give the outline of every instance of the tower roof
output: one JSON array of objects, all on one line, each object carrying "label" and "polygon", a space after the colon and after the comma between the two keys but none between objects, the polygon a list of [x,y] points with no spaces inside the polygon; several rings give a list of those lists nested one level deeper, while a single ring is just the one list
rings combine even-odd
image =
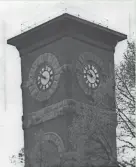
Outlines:
[{"label": "tower roof", "polygon": [[115,46],[117,42],[118,42],[127,38],[127,36],[126,35],[121,33],[102,26],[75,16],[71,15],[67,13],[65,13],[61,15],[32,29],[28,31],[14,37],[10,39],[8,39],[7,43],[17,47],[18,49],[22,49],[30,46],[34,44],[44,40],[47,39],[55,38],[65,36],[73,36],[76,34],[81,34],[93,40],[98,41],[99,41],[110,46]]}]

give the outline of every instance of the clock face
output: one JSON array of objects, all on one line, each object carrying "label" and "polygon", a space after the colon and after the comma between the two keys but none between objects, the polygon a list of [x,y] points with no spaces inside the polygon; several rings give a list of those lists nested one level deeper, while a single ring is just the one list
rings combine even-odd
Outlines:
[{"label": "clock face", "polygon": [[[91,52],[85,52],[79,56],[79,58],[76,63],[76,70],[77,80],[80,87],[84,92],[86,95],[91,96],[92,96],[93,99],[95,94],[96,97],[96,93],[98,89],[101,85],[103,81],[102,80],[103,67],[103,63],[101,59],[97,56],[95,55]],[[97,99],[97,97],[94,98]]]},{"label": "clock face", "polygon": [[52,68],[48,65],[44,64],[40,69],[37,76],[37,85],[39,89],[39,90],[44,91],[46,91],[49,87],[50,89],[51,84],[52,85],[54,77],[54,73]]},{"label": "clock face", "polygon": [[28,86],[30,93],[32,96],[33,97],[40,101],[48,100],[55,91],[58,85],[60,76],[60,71],[61,69],[59,63],[57,59],[54,54],[49,53],[45,53],[41,55],[33,62],[33,63],[29,73]]},{"label": "clock face", "polygon": [[90,63],[86,65],[85,65],[83,69],[83,75],[85,82],[89,88],[95,89],[99,86],[100,80],[100,78],[98,70],[96,66]]}]

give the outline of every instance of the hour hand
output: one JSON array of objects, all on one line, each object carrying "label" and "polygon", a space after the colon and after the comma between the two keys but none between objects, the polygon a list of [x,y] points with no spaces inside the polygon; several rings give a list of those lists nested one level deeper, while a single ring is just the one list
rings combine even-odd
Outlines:
[{"label": "hour hand", "polygon": [[41,78],[46,80],[48,78],[46,77],[42,75],[41,74]]},{"label": "hour hand", "polygon": [[90,73],[87,73],[87,75],[91,78],[94,76]]}]

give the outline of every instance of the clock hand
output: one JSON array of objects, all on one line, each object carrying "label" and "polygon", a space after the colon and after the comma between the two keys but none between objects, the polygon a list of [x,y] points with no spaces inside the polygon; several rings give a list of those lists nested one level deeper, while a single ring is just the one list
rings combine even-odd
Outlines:
[{"label": "clock hand", "polygon": [[42,75],[41,76],[42,78],[46,80],[48,78]]},{"label": "clock hand", "polygon": [[92,74],[88,73],[87,74],[88,76],[92,78],[94,76]]}]

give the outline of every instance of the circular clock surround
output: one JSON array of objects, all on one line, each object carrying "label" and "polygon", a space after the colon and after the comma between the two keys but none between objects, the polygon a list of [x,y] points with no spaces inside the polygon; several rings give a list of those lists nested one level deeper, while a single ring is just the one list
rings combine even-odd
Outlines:
[{"label": "circular clock surround", "polygon": [[85,52],[80,55],[78,60],[77,61],[76,66],[76,70],[77,78],[79,85],[82,89],[86,95],[91,95],[95,93],[93,92],[97,92],[97,90],[102,83],[102,74],[104,69],[103,68],[103,63],[101,59],[97,56],[91,52]]},{"label": "circular clock surround", "polygon": [[28,80],[29,86],[28,86],[31,96],[40,101],[48,100],[55,91],[58,85],[60,77],[60,71],[61,69],[58,61],[56,57],[56,56],[51,53],[45,53],[37,57],[37,58],[33,63],[29,73],[29,78]]}]

